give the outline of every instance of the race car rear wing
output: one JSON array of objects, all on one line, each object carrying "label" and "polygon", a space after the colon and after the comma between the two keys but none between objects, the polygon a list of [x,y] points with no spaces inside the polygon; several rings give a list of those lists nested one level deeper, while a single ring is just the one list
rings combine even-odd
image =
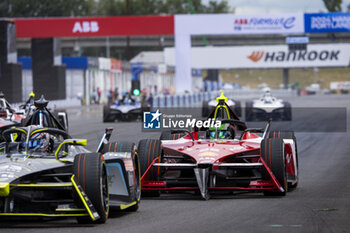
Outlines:
[{"label": "race car rear wing", "polygon": [[[262,165],[264,164],[257,162],[259,163],[225,163],[215,164],[212,166],[217,167],[227,167],[244,168],[256,168],[264,166]],[[178,168],[194,168],[198,167],[198,164],[188,163],[153,163],[153,166],[158,167]]]}]

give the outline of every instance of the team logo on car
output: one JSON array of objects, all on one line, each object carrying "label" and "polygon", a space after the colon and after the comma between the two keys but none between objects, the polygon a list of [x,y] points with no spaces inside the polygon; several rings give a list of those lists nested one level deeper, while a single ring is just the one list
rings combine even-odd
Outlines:
[{"label": "team logo on car", "polygon": [[159,112],[159,110],[158,108],[156,112],[144,112],[143,115],[143,128],[146,129],[160,129],[161,127],[161,117],[162,113]]}]

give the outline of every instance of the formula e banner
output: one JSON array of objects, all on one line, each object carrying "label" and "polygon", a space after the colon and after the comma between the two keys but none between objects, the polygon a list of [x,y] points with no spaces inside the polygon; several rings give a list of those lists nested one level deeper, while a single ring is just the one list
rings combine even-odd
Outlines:
[{"label": "formula e banner", "polygon": [[341,12],[337,12],[333,13],[318,13],[306,14],[304,15],[305,25],[305,32],[308,33],[321,33],[344,32],[350,32],[350,14],[349,12],[345,13]]},{"label": "formula e banner", "polygon": [[[216,47],[195,47],[191,49],[191,60],[192,68],[211,69],[222,69],[259,68],[277,68],[310,67],[348,67],[350,59],[350,44],[309,44],[307,50],[291,51],[290,52],[287,45],[271,46],[248,46]],[[169,48],[170,49],[165,49],[165,60],[168,65],[175,65],[174,55],[175,57],[174,50]]]},{"label": "formula e banner", "polygon": [[181,35],[202,35],[247,34],[261,34],[304,33],[304,14],[295,14],[209,14],[187,15],[175,15],[175,33]]},{"label": "formula e banner", "polygon": [[278,15],[280,14],[272,14],[268,15],[235,15],[233,21],[234,25],[233,28],[234,33],[245,34],[263,34],[268,33],[266,34],[275,33],[277,34],[282,33],[299,33],[304,31],[304,27],[303,16],[302,14],[284,14]]}]

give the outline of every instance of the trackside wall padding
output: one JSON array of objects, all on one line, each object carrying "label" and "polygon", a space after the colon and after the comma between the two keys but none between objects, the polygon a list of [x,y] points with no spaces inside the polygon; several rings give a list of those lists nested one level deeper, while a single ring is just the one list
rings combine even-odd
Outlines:
[{"label": "trackside wall padding", "polygon": [[[56,67],[54,64],[54,38],[47,38],[45,39],[32,39],[31,43],[32,49],[32,59],[33,81],[33,85],[34,93],[39,97],[42,95],[44,95],[46,99],[51,100],[64,99],[66,98],[65,81],[65,66],[57,65]],[[59,50],[60,48],[55,49]]]},{"label": "trackside wall padding", "polygon": [[[13,40],[17,39],[10,36],[8,36],[8,24],[13,24],[13,22],[8,21],[4,20],[0,20],[0,84],[1,82],[0,90],[4,93],[6,98],[10,103],[22,101],[22,71],[21,64],[15,63],[8,63],[8,42],[9,44],[8,38]],[[10,41],[11,44],[15,43],[15,41]]]}]

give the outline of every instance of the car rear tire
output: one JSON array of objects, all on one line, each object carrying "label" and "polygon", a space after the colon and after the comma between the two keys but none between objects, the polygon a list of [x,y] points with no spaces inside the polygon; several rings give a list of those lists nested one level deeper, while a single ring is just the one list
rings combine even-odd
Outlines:
[{"label": "car rear tire", "polygon": [[[294,131],[271,131],[269,135],[269,138],[276,138],[287,139],[291,139],[293,140],[295,145],[296,161],[297,172],[299,175],[298,157],[297,141],[295,136]],[[296,177],[297,181],[295,184],[288,183],[288,188],[293,188],[293,189],[297,187],[298,185],[298,177]]]},{"label": "car rear tire", "polygon": [[176,140],[186,135],[184,134],[186,133],[173,133],[170,131],[164,131],[161,133],[160,140]]},{"label": "car rear tire", "polygon": [[[144,139],[139,142],[138,147],[137,149],[140,162],[141,174],[142,177],[152,163],[154,159],[161,156],[161,142],[160,140],[152,139]],[[154,167],[150,168],[150,169],[147,174],[148,178],[148,180],[153,180],[155,181],[159,179],[159,174],[160,170]],[[157,191],[142,191],[142,195],[145,196],[159,196],[161,192]]]},{"label": "car rear tire", "polygon": [[[73,173],[77,179],[82,188],[90,200],[96,210],[101,218],[94,222],[88,217],[78,217],[77,219],[79,223],[104,223],[108,219],[109,209],[109,201],[108,184],[108,180],[106,168],[103,158],[100,153],[87,153],[83,154],[79,154],[75,156],[73,164]],[[82,207],[83,204],[80,201],[79,203]]]},{"label": "car rear tire", "polygon": [[[283,192],[279,191],[265,191],[263,195],[269,196],[273,195],[274,196],[285,196],[288,189],[287,182],[287,177],[285,160],[284,145],[282,138],[268,138],[262,140],[261,145],[261,156],[262,158],[270,169],[277,180],[284,190]],[[268,180],[270,177],[267,171],[263,170],[263,177]]]},{"label": "car rear tire", "polygon": [[110,107],[108,105],[104,105],[103,110],[103,122],[114,122],[114,118],[110,113]]},{"label": "car rear tire", "polygon": [[136,150],[135,143],[129,142],[125,142],[121,141],[119,142],[115,142],[109,143],[105,145],[104,146],[102,151],[104,152],[102,153],[113,152],[128,152],[135,153]]}]

